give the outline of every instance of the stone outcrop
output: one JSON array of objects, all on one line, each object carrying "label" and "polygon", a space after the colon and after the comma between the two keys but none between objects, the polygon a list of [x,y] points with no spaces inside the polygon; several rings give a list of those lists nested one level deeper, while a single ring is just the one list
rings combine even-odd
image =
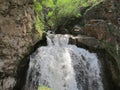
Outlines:
[{"label": "stone outcrop", "polygon": [[113,44],[118,44],[120,47],[120,24],[119,20],[120,16],[119,17],[120,13],[120,10],[119,12],[120,6],[120,4],[118,7],[118,3],[120,3],[120,1],[118,0],[104,0],[106,1],[102,2],[99,4],[86,11],[86,12],[83,17],[83,20],[85,25],[84,30],[87,34],[87,35],[95,37],[98,39],[108,43],[109,42]]},{"label": "stone outcrop", "polygon": [[[31,47],[32,46],[38,41],[39,37],[38,32],[34,29],[35,17],[33,7],[33,0],[0,0],[0,90],[13,90],[13,89],[20,78],[18,78],[18,72],[21,67],[24,67],[25,63],[21,65],[21,62],[26,62],[22,60],[29,54]],[[24,75],[20,73],[19,71],[19,75]],[[25,59],[23,60],[28,60],[26,59]],[[25,77],[23,76],[22,76],[20,77]],[[17,88],[16,90],[18,90]]]},{"label": "stone outcrop", "polygon": [[[86,11],[86,12],[83,17],[84,24],[85,24],[84,28],[84,32],[89,36],[95,37],[96,39],[100,41],[102,46],[106,48],[104,49],[112,56],[114,60],[106,62],[109,63],[109,69],[112,75],[111,78],[116,86],[116,87],[120,88],[120,9],[119,11],[120,7],[120,0],[106,0],[102,2],[95,6],[94,6]],[[114,64],[115,63],[117,64]],[[116,68],[118,69],[115,69]]]},{"label": "stone outcrop", "polygon": [[69,39],[69,43],[75,45],[77,45],[79,47],[85,48],[89,50],[102,49],[106,48],[102,46],[100,41],[95,38],[96,37],[91,37],[84,35],[73,36],[71,35]]}]

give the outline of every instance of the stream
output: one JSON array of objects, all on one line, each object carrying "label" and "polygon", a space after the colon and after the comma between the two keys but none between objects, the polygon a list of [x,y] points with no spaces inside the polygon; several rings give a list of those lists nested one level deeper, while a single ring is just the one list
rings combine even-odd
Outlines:
[{"label": "stream", "polygon": [[25,90],[37,90],[39,86],[46,86],[52,89],[53,90],[104,90],[102,81],[101,72],[100,67],[101,69],[101,65],[97,57],[96,53],[90,53],[89,51],[82,48],[80,48],[75,45],[68,44],[69,40],[69,35],[65,35],[55,34],[57,35],[52,34],[48,34],[47,37],[47,41],[48,45],[46,46],[39,47],[30,57],[29,70],[28,68],[26,83],[24,89]]}]

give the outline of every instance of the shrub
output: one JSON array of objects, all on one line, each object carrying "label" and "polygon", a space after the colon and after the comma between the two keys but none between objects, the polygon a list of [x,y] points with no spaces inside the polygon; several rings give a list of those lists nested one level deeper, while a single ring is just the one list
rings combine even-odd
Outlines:
[{"label": "shrub", "polygon": [[99,1],[102,1],[100,0],[35,0],[34,4],[35,6],[35,10],[37,15],[38,16],[36,17],[40,19],[35,22],[40,24],[37,24],[37,26],[39,25],[40,28],[45,30],[52,29],[56,29],[56,27],[60,25],[64,26],[69,20],[70,18],[75,17],[81,17],[81,13],[80,10],[81,8],[91,6],[95,4]]}]

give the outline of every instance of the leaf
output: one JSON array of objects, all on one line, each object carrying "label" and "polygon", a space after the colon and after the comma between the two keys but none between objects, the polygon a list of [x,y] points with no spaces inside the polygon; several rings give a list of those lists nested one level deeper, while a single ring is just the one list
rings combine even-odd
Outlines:
[{"label": "leaf", "polygon": [[48,17],[50,17],[54,14],[53,13],[52,11],[48,13]]},{"label": "leaf", "polygon": [[40,3],[36,1],[34,4],[36,12],[37,11],[41,11],[42,9],[42,7]]},{"label": "leaf", "polygon": [[46,86],[40,86],[39,85],[38,90],[53,90],[51,89]]}]

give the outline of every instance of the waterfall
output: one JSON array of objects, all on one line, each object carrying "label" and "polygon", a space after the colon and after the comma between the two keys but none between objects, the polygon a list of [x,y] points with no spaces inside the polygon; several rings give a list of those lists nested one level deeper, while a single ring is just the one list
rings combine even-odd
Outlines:
[{"label": "waterfall", "polygon": [[60,35],[48,34],[47,39],[48,44],[49,45],[38,48],[36,52],[33,53],[30,57],[30,62],[28,71],[27,76],[27,78],[24,90],[37,90],[38,86],[45,86],[49,87],[53,90],[104,90],[103,87],[102,80],[100,74],[101,74],[100,70],[100,66],[99,62],[95,53],[91,53],[88,51],[82,48],[78,48],[77,46],[68,44],[69,38],[69,36],[67,35]]}]

